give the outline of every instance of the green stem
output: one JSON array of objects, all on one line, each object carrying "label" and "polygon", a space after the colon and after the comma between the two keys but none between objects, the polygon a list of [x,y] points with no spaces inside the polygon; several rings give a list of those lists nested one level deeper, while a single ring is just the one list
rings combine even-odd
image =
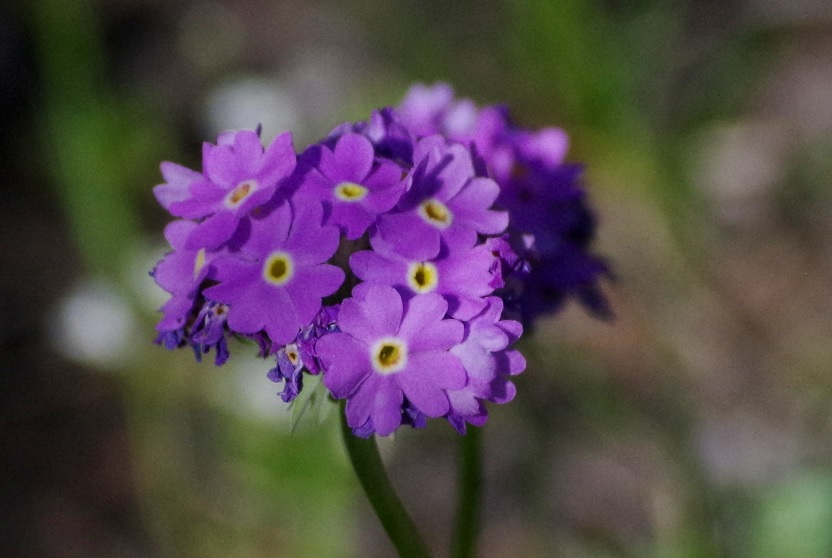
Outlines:
[{"label": "green stem", "polygon": [[417,528],[395,491],[386,473],[374,438],[365,439],[354,435],[346,422],[346,416],[342,405],[341,419],[342,435],[349,459],[361,485],[377,516],[381,522],[389,538],[402,558],[422,558],[431,556],[429,550]]},{"label": "green stem", "polygon": [[461,436],[458,475],[459,473],[460,498],[457,510],[456,525],[452,549],[452,555],[456,558],[473,558],[476,554],[477,541],[480,529],[481,488],[482,483],[481,452],[481,432],[479,428],[472,428],[468,427],[466,436]]}]

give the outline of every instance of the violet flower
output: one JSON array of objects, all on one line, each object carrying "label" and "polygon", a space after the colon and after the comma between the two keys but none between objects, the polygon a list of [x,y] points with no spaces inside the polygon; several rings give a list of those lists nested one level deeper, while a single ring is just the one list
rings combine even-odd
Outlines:
[{"label": "violet flower", "polygon": [[403,192],[402,169],[397,164],[384,160],[376,160],[374,148],[371,142],[363,136],[349,132],[339,137],[333,150],[323,145],[315,145],[309,148],[302,158],[303,162],[310,167],[303,178],[296,197],[323,202],[327,215],[326,222],[338,225],[348,238],[353,240],[359,238],[376,219],[377,215],[388,211],[397,203]]},{"label": "violet flower", "polygon": [[370,286],[361,299],[351,298],[344,301],[339,314],[340,332],[322,337],[317,344],[318,354],[327,370],[323,381],[334,397],[347,400],[347,422],[353,429],[360,429],[371,419],[376,433],[386,437],[402,424],[402,404],[405,397],[421,412],[430,417],[444,416],[450,408],[446,390],[462,388],[466,384],[467,374],[458,357],[448,350],[463,340],[464,328],[460,321],[445,318],[448,303],[438,294],[418,295],[404,304],[398,292],[390,286]]},{"label": "violet flower", "polygon": [[379,216],[377,232],[385,243],[389,244],[400,254],[406,257],[421,260],[432,259],[438,255],[440,248],[440,238],[459,235],[473,247],[478,233],[489,235],[501,234],[508,224],[508,213],[490,209],[499,194],[499,186],[491,179],[476,175],[470,149],[463,145],[449,142],[440,136],[431,136],[418,142],[414,154],[415,166],[409,179],[409,188],[400,201],[395,211]]},{"label": "violet flower", "polygon": [[264,329],[274,344],[282,345],[293,341],[300,330],[312,320],[321,308],[321,299],[337,290],[344,278],[343,270],[326,263],[338,246],[338,232],[335,227],[322,225],[323,213],[319,204],[309,204],[299,207],[295,213],[290,203],[285,203],[261,219],[252,219],[250,236],[237,255],[231,255],[215,260],[218,284],[205,290],[206,298],[229,305],[228,325],[234,331],[250,335]]},{"label": "violet flower", "polygon": [[154,191],[161,204],[175,216],[191,219],[203,219],[187,238],[186,246],[191,249],[219,247],[233,235],[242,218],[250,214],[253,209],[269,201],[280,187],[286,183],[297,163],[290,133],[285,133],[275,138],[267,150],[263,149],[258,132],[245,130],[237,132],[227,132],[218,137],[217,145],[203,144],[203,163],[204,173],[200,175],[171,163],[164,163],[162,167],[163,174],[168,182],[156,187]]}]

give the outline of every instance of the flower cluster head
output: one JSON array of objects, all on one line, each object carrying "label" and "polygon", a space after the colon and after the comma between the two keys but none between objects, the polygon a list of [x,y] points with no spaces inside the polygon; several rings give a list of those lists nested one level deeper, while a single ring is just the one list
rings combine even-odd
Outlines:
[{"label": "flower cluster head", "polygon": [[259,129],[222,133],[215,144],[204,144],[201,173],[166,161],[161,168],[165,182],[153,189],[158,202],[176,218],[164,230],[171,249],[150,274],[171,296],[162,310],[156,342],[170,349],[190,346],[198,359],[213,349],[217,366],[229,359],[228,338],[249,338],[257,343],[261,355],[276,362],[267,377],[284,385],[280,398],[289,403],[302,391],[304,375],[320,375],[332,398],[346,401],[346,421],[357,436],[389,435],[402,425],[424,426],[428,417],[445,419],[461,433],[487,421],[486,402],[506,403],[516,395],[511,377],[525,370],[525,360],[513,345],[538,315],[558,310],[565,299],[574,295],[599,316],[610,313],[597,281],[608,272],[604,262],[588,251],[595,224],[579,180],[581,167],[564,162],[568,139],[560,129],[530,131],[513,126],[504,107],[478,107],[470,101],[456,99],[449,85],[414,86],[399,107],[379,109],[366,121],[339,125],[324,139],[297,154],[290,133],[283,133],[264,148]]}]

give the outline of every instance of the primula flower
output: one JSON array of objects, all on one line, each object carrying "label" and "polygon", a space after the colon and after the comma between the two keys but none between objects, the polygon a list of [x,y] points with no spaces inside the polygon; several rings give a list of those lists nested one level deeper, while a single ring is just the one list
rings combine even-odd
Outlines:
[{"label": "primula flower", "polygon": [[468,378],[459,358],[447,350],[462,341],[465,329],[460,321],[445,318],[448,303],[438,294],[427,294],[414,297],[404,304],[398,292],[390,286],[370,286],[361,298],[351,298],[343,301],[339,315],[340,332],[325,336],[317,342],[317,352],[327,370],[323,381],[335,398],[347,400],[346,412],[348,425],[364,434],[363,428],[370,420],[377,434],[387,436],[402,424],[402,406],[405,397],[420,412],[430,417],[444,416],[450,408],[446,390],[463,388]]},{"label": "primula flower", "polygon": [[215,348],[215,365],[220,366],[224,364],[230,356],[227,346],[226,335],[226,325],[228,306],[209,301],[204,304],[202,309],[196,318],[189,337],[189,341],[194,351],[196,360],[201,361],[201,355],[209,352],[211,348]]},{"label": "primula flower", "polygon": [[304,389],[304,374],[320,374],[332,397],[346,401],[346,421],[356,436],[388,435],[402,425],[423,428],[429,418],[445,418],[460,434],[487,421],[486,403],[506,403],[516,395],[512,377],[525,369],[525,360],[513,346],[524,328],[506,315],[519,316],[527,327],[540,313],[557,311],[568,297],[576,297],[599,316],[610,313],[597,279],[610,273],[604,261],[589,250],[596,224],[580,179],[582,167],[564,162],[569,139],[561,129],[526,130],[513,124],[504,105],[480,107],[470,100],[456,98],[450,85],[414,86],[398,108],[379,108],[365,121],[341,124],[297,157],[289,133],[281,134],[264,150],[258,130],[221,133],[215,145],[204,143],[202,173],[166,161],[160,168],[165,182],[153,190],[160,204],[176,218],[164,231],[172,249],[150,273],[171,296],[163,307],[156,342],[168,348],[191,346],[198,360],[213,348],[218,366],[229,358],[229,337],[244,337],[257,342],[260,357],[277,359],[267,378],[283,384],[280,398],[289,403]]},{"label": "primula flower", "polygon": [[487,167],[489,176],[499,184],[501,190],[497,205],[509,211],[510,219],[509,231],[512,247],[523,263],[515,276],[523,288],[506,290],[502,294],[513,298],[511,306],[518,305],[527,325],[538,315],[558,310],[569,296],[575,296],[596,316],[607,318],[612,315],[609,305],[598,284],[600,277],[610,275],[607,265],[589,250],[595,226],[584,189],[578,181],[583,167],[563,162],[569,146],[568,135],[558,127],[532,131],[512,125],[506,107],[495,105],[473,110],[468,101],[455,98],[451,87],[445,83],[431,86],[413,86],[399,107],[398,116],[402,122],[423,134],[440,133],[455,141],[473,145]]},{"label": "primula flower", "polygon": [[588,249],[594,235],[595,220],[586,200],[586,192],[580,187],[580,179],[583,169],[578,165],[561,165],[547,170],[547,163],[528,164],[531,171],[516,175],[501,193],[501,202],[510,212],[513,231],[524,231],[524,235],[515,235],[515,249],[531,270],[522,276],[521,310],[524,322],[528,324],[537,316],[558,310],[569,296],[576,296],[596,317],[609,318],[612,313],[608,303],[598,285],[599,277],[611,275],[604,261]]},{"label": "primula flower", "polygon": [[205,290],[206,298],[229,305],[227,323],[232,330],[250,335],[264,329],[273,343],[280,345],[292,342],[302,328],[309,324],[320,310],[322,298],[335,292],[343,281],[344,273],[339,268],[326,263],[338,247],[338,232],[336,227],[322,225],[323,214],[320,204],[305,204],[293,212],[292,203],[285,203],[263,218],[251,220],[251,233],[237,256],[231,255],[215,260],[218,284]]},{"label": "primula flower", "polygon": [[349,132],[339,137],[332,151],[325,145],[314,145],[305,152],[301,160],[310,168],[303,178],[296,198],[303,197],[323,202],[327,215],[326,222],[338,225],[352,241],[359,238],[375,220],[377,215],[390,210],[398,201],[404,189],[401,167],[389,161],[376,160],[374,148],[371,142],[363,136]]},{"label": "primula flower", "polygon": [[207,276],[210,268],[207,264],[212,255],[208,255],[204,249],[190,250],[185,247],[187,238],[197,225],[191,221],[177,220],[168,224],[164,232],[164,236],[173,249],[158,263],[151,273],[157,284],[172,295],[161,309],[163,317],[156,327],[159,332],[167,332],[177,330],[185,326],[188,315],[192,312],[198,293],[199,286]]},{"label": "primula flower", "polygon": [[320,373],[322,369],[316,350],[316,342],[325,335],[338,331],[337,320],[339,305],[323,306],[310,324],[302,329],[294,341],[278,349],[276,353],[277,361],[277,366],[269,371],[267,377],[272,381],[278,383],[285,380],[284,388],[281,394],[282,401],[289,402],[294,400],[300,392],[303,386],[303,370],[315,375]]},{"label": "primula flower", "polygon": [[241,220],[255,208],[269,201],[280,186],[286,183],[297,163],[290,133],[285,133],[277,137],[264,152],[258,132],[246,130],[237,132],[226,132],[219,137],[215,146],[207,143],[203,145],[203,162],[204,174],[200,175],[172,163],[162,163],[162,174],[169,182],[156,187],[154,191],[161,204],[175,216],[191,219],[203,219],[187,238],[186,247],[193,249],[218,247],[233,235]]},{"label": "primula flower", "polygon": [[461,236],[451,236],[443,240],[439,254],[434,258],[423,261],[410,259],[400,255],[391,247],[376,239],[371,242],[374,250],[358,251],[350,257],[350,266],[358,278],[365,282],[356,287],[359,291],[373,284],[394,286],[406,300],[415,295],[433,292],[443,295],[449,305],[449,313],[452,317],[463,320],[470,319],[482,310],[486,304],[484,297],[492,293],[501,283],[495,285],[494,268],[495,256],[485,244],[475,246],[467,243],[472,239]]},{"label": "primula flower", "polygon": [[369,120],[355,123],[345,123],[333,129],[325,140],[320,144],[331,146],[343,135],[347,133],[354,133],[361,134],[374,145],[376,156],[384,158],[406,167],[411,167],[413,163],[413,152],[416,141],[414,134],[400,119],[397,113],[389,107],[374,111],[371,115]]},{"label": "primula flower", "polygon": [[486,306],[481,313],[465,324],[465,336],[463,342],[453,347],[450,351],[459,357],[467,372],[469,381],[463,388],[455,390],[447,390],[451,409],[445,418],[461,433],[465,433],[465,422],[480,426],[487,420],[487,410],[482,402],[487,401],[500,404],[508,402],[514,398],[516,390],[509,377],[524,371],[526,364],[524,357],[517,350],[507,348],[519,339],[522,332],[522,325],[516,321],[500,319],[503,313],[503,301],[497,297],[488,297]]},{"label": "primula flower", "polygon": [[400,255],[419,260],[428,260],[437,256],[440,249],[440,239],[458,235],[473,246],[479,233],[492,235],[502,233],[508,223],[508,213],[490,209],[499,194],[499,186],[491,179],[476,175],[470,149],[460,144],[450,143],[440,136],[431,136],[418,142],[414,154],[415,166],[410,178],[410,187],[402,197],[395,212],[380,215],[377,227],[378,233],[386,244],[390,244]]},{"label": "primula flower", "polygon": [[277,383],[285,381],[284,388],[281,394],[282,400],[287,403],[293,401],[301,391],[302,387],[302,372],[304,367],[297,344],[291,343],[280,348],[276,354],[277,360],[277,366],[269,371],[267,375],[268,379]]}]

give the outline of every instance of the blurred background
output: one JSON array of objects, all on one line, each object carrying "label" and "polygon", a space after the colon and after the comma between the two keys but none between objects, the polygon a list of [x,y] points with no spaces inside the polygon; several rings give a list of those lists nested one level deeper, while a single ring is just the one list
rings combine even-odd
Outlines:
[{"label": "blurred background", "polygon": [[[586,183],[600,220],[596,250],[610,260],[617,279],[604,285],[617,317],[610,324],[594,320],[573,302],[520,345],[530,362],[513,403],[492,409],[484,437],[487,458],[482,556],[832,557],[832,85],[832,4],[824,0],[588,0],[337,2],[333,0],[14,0],[0,4],[0,238],[0,556],[17,558],[341,556],[386,557],[394,554],[347,466],[334,418],[306,421],[290,434],[289,413],[250,347],[234,346],[228,365],[196,364],[188,351],[168,352],[151,344],[157,308],[165,299],[146,274],[166,250],[161,231],[167,218],[150,193],[164,159],[199,168],[200,145],[224,129],[262,126],[266,140],[290,128],[299,150],[344,120],[365,119],[374,107],[397,104],[411,82],[447,81],[479,103],[506,102],[523,126],[563,126],[573,139],[569,159],[587,163]],[[381,445],[393,480],[439,556],[448,545],[454,503],[457,434],[437,420],[424,431],[403,431]]]}]

